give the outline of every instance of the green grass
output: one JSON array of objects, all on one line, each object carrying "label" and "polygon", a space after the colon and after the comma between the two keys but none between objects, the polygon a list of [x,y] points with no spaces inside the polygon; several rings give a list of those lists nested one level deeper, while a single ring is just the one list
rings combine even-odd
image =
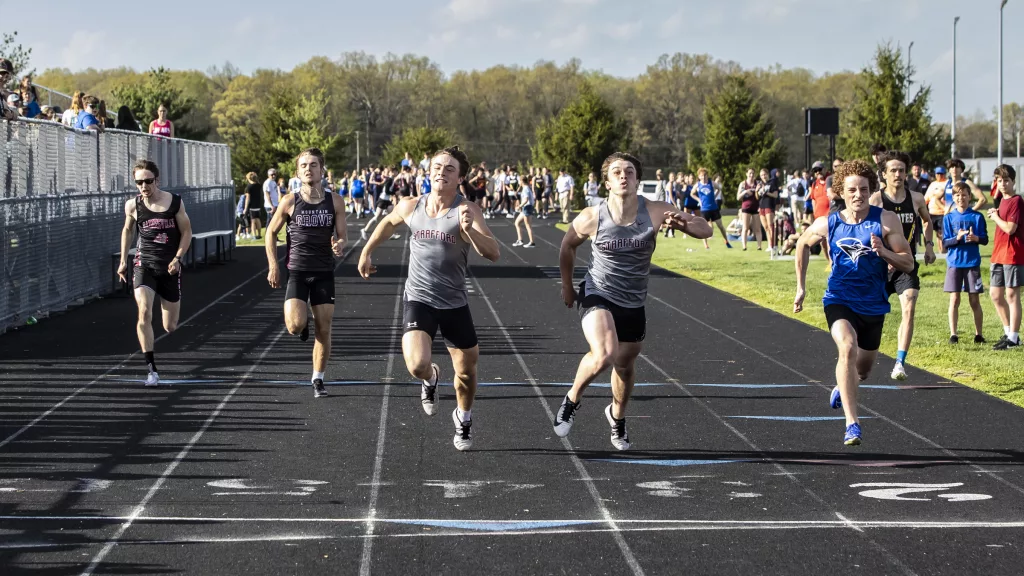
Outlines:
[{"label": "green grass", "polygon": [[[962,342],[955,346],[948,344],[949,330],[947,315],[949,296],[942,291],[946,268],[945,260],[937,260],[935,264],[920,267],[921,288],[915,319],[915,331],[907,363],[1024,407],[1024,359],[1018,350],[999,352],[991,350],[991,344],[1002,335],[1002,328],[987,292],[980,297],[984,313],[983,334],[990,342],[984,345],[973,345],[973,320],[966,295],[962,297],[958,330]],[[727,251],[717,230],[708,250],[704,250],[702,242],[689,238],[659,239],[653,260],[654,264],[697,280],[823,330],[828,329],[821,303],[827,276],[826,261],[818,259],[811,260],[807,274],[807,294],[803,313],[794,314],[792,310],[795,291],[795,269],[793,260],[771,261],[765,252],[755,252],[756,243],[748,243],[748,252],[742,252],[738,242]],[[890,356],[895,356],[901,315],[898,298],[892,297],[892,311],[887,318],[880,351]],[[982,246],[982,271],[988,289],[988,260],[993,247]],[[886,363],[875,368],[887,372],[892,368]]]},{"label": "green grass", "polygon": [[[236,241],[236,246],[241,247],[249,247],[254,246],[265,247],[265,239],[266,229],[264,228],[261,234],[261,238],[259,240],[253,239],[240,239]],[[285,242],[285,230],[283,227],[278,234],[278,244],[281,245]]]}]

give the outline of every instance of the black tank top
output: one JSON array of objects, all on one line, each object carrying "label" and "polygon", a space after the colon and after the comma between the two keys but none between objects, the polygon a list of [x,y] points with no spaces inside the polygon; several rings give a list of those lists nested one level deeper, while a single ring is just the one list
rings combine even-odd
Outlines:
[{"label": "black tank top", "polygon": [[889,211],[896,213],[900,220],[902,225],[904,237],[908,240],[911,248],[911,254],[916,254],[916,250],[915,245],[917,237],[920,232],[920,219],[915,209],[912,195],[910,191],[904,190],[905,198],[901,203],[897,204],[890,199],[884,191],[881,193],[883,205],[883,209]]},{"label": "black tank top", "polygon": [[335,225],[335,215],[333,197],[326,194],[323,200],[315,205],[304,201],[300,193],[294,195],[295,204],[287,226],[287,268],[293,271],[312,272],[333,271],[335,265],[332,244]]},{"label": "black tank top", "polygon": [[170,206],[167,211],[159,212],[152,211],[147,207],[141,196],[137,196],[135,200],[136,216],[136,226],[138,233],[137,251],[134,262],[135,266],[140,266],[153,269],[166,270],[178,250],[181,238],[181,232],[178,227],[175,217],[181,206],[181,196],[171,194],[172,200]]}]

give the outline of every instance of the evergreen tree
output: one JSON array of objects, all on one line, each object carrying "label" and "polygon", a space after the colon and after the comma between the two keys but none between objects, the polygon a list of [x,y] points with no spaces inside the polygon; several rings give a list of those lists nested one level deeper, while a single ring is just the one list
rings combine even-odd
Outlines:
[{"label": "evergreen tree", "polygon": [[276,105],[272,106],[278,116],[271,115],[264,119],[266,129],[276,125],[280,127],[276,132],[271,132],[272,148],[288,158],[279,164],[279,171],[283,174],[293,174],[296,169],[293,161],[302,149],[317,147],[325,154],[325,161],[329,164],[340,160],[335,153],[342,142],[342,135],[329,133],[331,120],[327,110],[330,100],[323,88],[308,96],[302,96],[296,101],[287,101],[286,95],[275,95],[274,100]]},{"label": "evergreen tree", "polygon": [[692,150],[691,158],[695,159],[697,166],[691,166],[692,171],[703,165],[711,175],[721,175],[723,180],[723,197],[727,205],[735,204],[735,194],[731,193],[745,177],[745,170],[752,166],[755,170],[780,167],[785,155],[781,140],[776,136],[774,123],[763,111],[758,101],[744,79],[739,76],[731,76],[717,95],[709,97],[704,109],[705,141],[703,146]]},{"label": "evergreen tree", "polygon": [[122,105],[127,105],[145,131],[150,121],[158,119],[157,110],[162,104],[168,108],[168,119],[175,123],[175,136],[180,139],[205,140],[207,130],[199,131],[179,120],[185,116],[192,110],[196,103],[193,97],[185,95],[181,89],[173,85],[170,71],[162,67],[149,71],[141,81],[121,84],[115,87],[110,94]]},{"label": "evergreen tree", "polygon": [[549,167],[554,172],[564,168],[581,185],[573,192],[575,207],[583,206],[582,185],[590,171],[599,174],[601,165],[608,156],[626,146],[627,126],[616,117],[614,110],[593,89],[588,82],[580,84],[579,92],[575,99],[554,118],[545,121],[536,129],[536,143],[532,150],[533,164]]},{"label": "evergreen tree", "polygon": [[13,87],[19,83],[22,76],[34,74],[35,70],[29,68],[29,64],[32,51],[32,48],[24,48],[17,40],[18,31],[10,33],[4,32],[0,38],[0,57],[6,58],[11,61],[15,73],[8,79],[8,86]]},{"label": "evergreen tree", "polygon": [[856,103],[843,115],[838,144],[839,154],[846,159],[858,158],[870,161],[870,146],[875,143],[908,153],[914,161],[919,161],[928,166],[939,165],[947,158],[951,143],[941,127],[933,125],[927,108],[931,87],[920,85],[908,104],[908,89],[913,77],[913,69],[903,59],[898,49],[888,44],[878,46],[873,66],[865,68],[861,73],[863,81],[855,87]]},{"label": "evergreen tree", "polygon": [[399,167],[407,151],[412,157],[414,162],[418,163],[423,154],[432,154],[439,150],[450,146],[456,143],[456,138],[453,132],[444,128],[422,126],[414,128],[408,128],[394,137],[384,146],[381,157],[381,164]]}]

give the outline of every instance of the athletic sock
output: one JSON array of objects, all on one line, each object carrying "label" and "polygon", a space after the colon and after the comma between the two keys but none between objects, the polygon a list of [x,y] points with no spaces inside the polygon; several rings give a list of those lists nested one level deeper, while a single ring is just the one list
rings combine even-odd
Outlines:
[{"label": "athletic sock", "polygon": [[457,414],[459,418],[462,422],[466,422],[471,421],[471,414],[472,410],[464,411],[460,408],[457,409]]},{"label": "athletic sock", "polygon": [[1008,338],[1015,343],[1020,343],[1019,337],[1019,333],[1017,332],[1010,332]]},{"label": "athletic sock", "polygon": [[150,351],[144,353],[146,363],[147,363],[150,372],[157,372],[157,368],[155,363],[154,352]]},{"label": "athletic sock", "polygon": [[907,355],[908,352],[903,350],[898,350],[896,357],[897,362],[900,363],[905,363]]},{"label": "athletic sock", "polygon": [[312,380],[316,380],[318,379],[323,380],[324,378],[324,374],[326,373],[322,372],[314,371],[312,376]]},{"label": "athletic sock", "polygon": [[1004,333],[1007,337],[1009,337],[1011,333],[1010,326],[1006,325],[1004,327],[1003,325]]}]

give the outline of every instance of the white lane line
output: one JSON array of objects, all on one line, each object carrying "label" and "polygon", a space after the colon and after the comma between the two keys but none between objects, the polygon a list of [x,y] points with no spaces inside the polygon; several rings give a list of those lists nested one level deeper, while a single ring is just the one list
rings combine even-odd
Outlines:
[{"label": "white lane line", "polygon": [[[605,505],[596,485],[581,460],[576,454],[568,439],[563,437],[560,440],[565,450],[571,455],[571,459],[578,471],[587,488],[590,495],[608,526],[627,564],[635,576],[643,576],[644,572],[625,539],[622,535],[615,520]],[[539,401],[543,407],[550,421],[554,421],[554,414],[547,402],[537,380],[528,366],[478,279],[474,274],[472,278],[477,290],[489,309],[498,327],[516,358],[527,379],[530,383]]]},{"label": "white lane line", "polygon": [[[1024,488],[1002,477],[995,472],[973,463],[936,442],[862,403],[858,406],[866,412],[940,451],[952,458],[956,459],[958,463],[967,465],[977,472],[984,474],[1019,493],[1024,494]],[[718,328],[701,320],[653,294],[649,292],[648,296],[655,301],[731,341],[753,352],[759,356],[785,369],[809,382],[820,382],[814,378],[726,333]],[[534,238],[539,238],[544,242],[557,249],[561,248],[538,234]],[[829,385],[818,383],[817,387],[827,390],[833,389]],[[723,291],[713,287],[701,284],[713,290],[727,294]]]},{"label": "white lane line", "polygon": [[82,572],[82,576],[90,576],[102,562],[135,521],[141,516],[146,506],[157,493],[169,477],[189,453],[234,395],[260,365],[269,352],[282,336],[286,333],[285,329],[281,329],[246,372],[236,383],[189,441],[151,487],[144,497],[117,531],[105,544],[92,560],[87,568]]},{"label": "white lane line", "polygon": [[402,332],[400,322],[400,314],[404,284],[401,280],[401,272],[405,265],[407,250],[409,243],[408,238],[403,244],[396,294],[396,298],[391,326],[392,330],[380,416],[378,434],[366,525],[365,538],[362,549],[359,571],[360,576],[369,576],[372,559],[372,545],[375,526],[376,509],[381,483],[382,466],[385,443],[386,428],[393,369],[396,354],[395,350],[398,334]]},{"label": "white lane line", "polygon": [[[67,403],[113,372],[121,368],[136,356],[142,350],[136,350],[119,363],[105,371],[88,383],[77,389],[45,412],[0,442],[0,449],[13,441]],[[178,328],[179,330],[199,316],[257,278],[264,276],[269,268],[264,268],[205,306],[198,311],[179,323]],[[344,261],[347,257],[360,243],[361,238],[347,251],[343,255],[339,264]],[[165,333],[155,338],[154,344],[167,337],[170,333]]]}]

